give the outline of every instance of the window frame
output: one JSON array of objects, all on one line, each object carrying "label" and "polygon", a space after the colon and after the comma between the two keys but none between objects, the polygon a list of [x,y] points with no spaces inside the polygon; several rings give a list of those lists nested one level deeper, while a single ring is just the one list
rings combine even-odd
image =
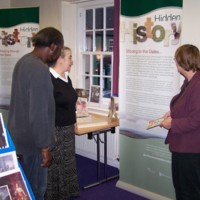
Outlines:
[{"label": "window frame", "polygon": [[[86,51],[86,40],[85,42],[86,37],[84,36],[83,31],[86,32],[85,26],[86,22],[85,20],[86,18],[85,11],[91,9],[92,9],[94,14],[94,9],[103,8],[105,12],[106,7],[114,7],[114,0],[110,0],[105,2],[101,1],[91,4],[78,5],[78,30],[77,47],[78,55],[80,55],[77,62],[79,67],[78,68],[78,78],[79,76],[78,87],[80,88],[84,88],[84,82],[83,77],[87,75],[85,74],[84,70],[83,57],[84,55],[88,55],[95,56],[100,55],[101,59],[100,71],[101,71],[100,75],[101,97],[100,103],[97,104],[99,105],[94,105],[94,104],[90,102],[88,103],[88,107],[92,109],[104,110],[108,110],[109,105],[110,101],[110,98],[106,98],[102,97],[103,95],[103,79],[106,78],[110,78],[111,82],[111,89],[110,87],[111,92],[110,96],[112,96],[112,92],[113,72],[113,51],[106,51],[106,31],[113,31],[113,35],[114,33],[114,25],[113,23],[113,28],[106,28],[106,17],[105,15],[103,19],[104,24],[103,29],[95,29],[94,25],[95,23],[95,16],[93,16],[93,30],[92,28],[93,34],[93,51]],[[94,35],[96,31],[103,31],[103,51],[100,52],[95,50],[95,42]],[[103,59],[102,61],[104,55],[107,55],[111,57],[111,75],[107,76],[103,74]],[[92,75],[92,59],[90,62],[90,86],[92,86],[92,77],[94,77],[94,75]],[[114,36],[113,39],[114,41]]]}]

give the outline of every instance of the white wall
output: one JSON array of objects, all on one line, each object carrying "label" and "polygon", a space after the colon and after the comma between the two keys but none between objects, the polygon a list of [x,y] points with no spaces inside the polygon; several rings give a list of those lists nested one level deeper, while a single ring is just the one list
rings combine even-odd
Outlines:
[{"label": "white wall", "polygon": [[200,17],[200,1],[198,0],[183,0],[183,9],[182,28],[182,36],[181,44],[188,43],[198,46],[199,49],[200,47],[200,25],[199,21]]},{"label": "white wall", "polygon": [[[62,0],[10,0],[10,5],[12,8],[15,7],[40,7],[40,28],[43,28],[48,26],[52,26],[60,30],[61,30],[61,4]],[[1,3],[0,1],[0,5],[1,7]]]},{"label": "white wall", "polygon": [[61,30],[63,34],[65,43],[65,45],[71,48],[72,49],[72,53],[73,65],[71,69],[70,76],[73,82],[73,86],[76,87],[78,87],[78,75],[77,77],[78,71],[78,66],[77,62],[78,58],[77,51],[76,46],[77,48],[77,32],[78,26],[76,22],[77,20],[77,10],[76,5],[72,5],[66,2],[62,2],[61,5]]},{"label": "white wall", "polygon": [[1,9],[5,8],[9,8],[10,6],[10,0],[1,0],[0,3],[0,7]]}]

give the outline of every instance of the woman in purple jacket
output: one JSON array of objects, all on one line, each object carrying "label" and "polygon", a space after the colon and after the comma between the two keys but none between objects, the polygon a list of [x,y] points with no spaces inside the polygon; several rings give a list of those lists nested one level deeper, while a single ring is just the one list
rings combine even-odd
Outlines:
[{"label": "woman in purple jacket", "polygon": [[176,51],[175,56],[175,60],[178,72],[183,75],[185,79],[181,89],[180,93],[173,97],[170,104],[170,111],[164,115],[164,120],[161,124],[161,126],[169,130],[165,143],[169,145],[169,149],[172,153],[172,176],[177,200],[200,200],[200,70],[200,53],[197,47],[189,44],[186,44],[179,47]]}]

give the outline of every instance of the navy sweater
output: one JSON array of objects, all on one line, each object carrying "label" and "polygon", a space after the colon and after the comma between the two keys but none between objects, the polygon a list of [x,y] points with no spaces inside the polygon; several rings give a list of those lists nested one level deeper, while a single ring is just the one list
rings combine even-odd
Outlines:
[{"label": "navy sweater", "polygon": [[55,125],[58,126],[68,126],[73,124],[76,123],[76,108],[77,94],[72,85],[72,82],[70,78],[68,76],[68,82],[69,83],[65,82],[59,78],[55,78],[52,74],[51,76],[54,88],[54,95],[56,106],[56,114]]}]

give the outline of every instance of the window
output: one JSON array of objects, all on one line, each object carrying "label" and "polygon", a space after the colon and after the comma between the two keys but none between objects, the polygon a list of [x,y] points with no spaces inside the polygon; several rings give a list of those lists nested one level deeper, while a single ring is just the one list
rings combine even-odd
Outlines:
[{"label": "window", "polygon": [[81,87],[84,89],[89,89],[93,86],[100,86],[100,103],[101,107],[108,104],[107,103],[110,99],[112,92],[112,85],[113,63],[113,47],[114,25],[114,8],[113,4],[111,5],[107,5],[103,4],[96,7],[95,6],[91,7],[82,8],[80,12],[81,28],[80,32],[82,33],[80,39],[80,52],[81,58],[80,67]]}]

